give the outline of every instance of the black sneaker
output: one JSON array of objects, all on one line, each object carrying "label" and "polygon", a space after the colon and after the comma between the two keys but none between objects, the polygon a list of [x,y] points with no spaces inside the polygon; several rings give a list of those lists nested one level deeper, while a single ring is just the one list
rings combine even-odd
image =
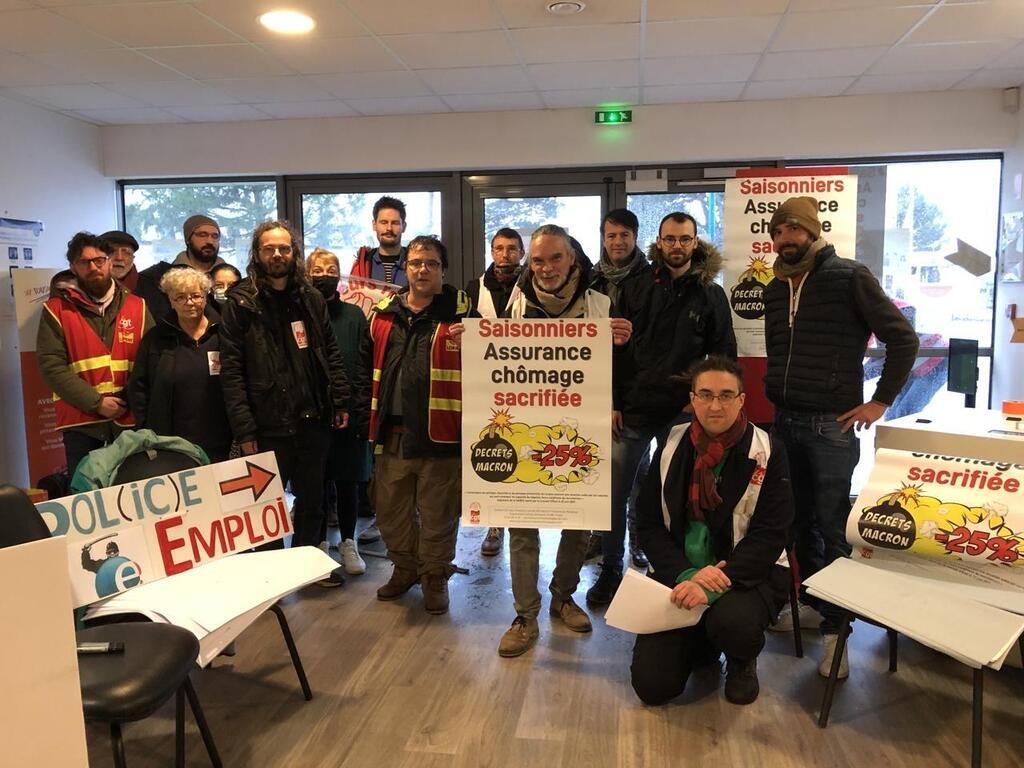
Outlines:
[{"label": "black sneaker", "polygon": [[339,567],[335,569],[326,577],[316,582],[318,586],[326,588],[333,588],[342,586],[345,582],[345,579],[343,573],[343,569]]},{"label": "black sneaker", "polygon": [[612,600],[622,579],[622,571],[602,566],[601,573],[596,581],[586,594],[586,600],[589,605],[601,606],[608,605]]},{"label": "black sneaker", "polygon": [[727,668],[724,694],[727,700],[733,704],[744,705],[752,703],[756,700],[759,694],[759,683],[756,670],[756,658],[749,660],[743,660],[727,657]]},{"label": "black sneaker", "polygon": [[643,571],[646,571],[649,566],[649,561],[645,554],[635,541],[631,537],[629,545],[629,550],[632,563],[634,567]]}]

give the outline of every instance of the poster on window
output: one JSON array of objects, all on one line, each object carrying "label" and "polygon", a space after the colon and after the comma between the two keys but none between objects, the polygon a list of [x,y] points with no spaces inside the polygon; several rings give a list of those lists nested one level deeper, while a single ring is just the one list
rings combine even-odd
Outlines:
[{"label": "poster on window", "polygon": [[811,168],[807,169],[751,169],[726,182],[723,273],[725,290],[731,305],[739,357],[765,357],[763,290],[774,277],[772,266],[775,258],[770,230],[770,221],[775,210],[789,197],[808,196],[818,199],[821,236],[834,245],[838,256],[854,259],[856,252],[857,215],[858,200],[856,176],[846,174],[846,168]]},{"label": "poster on window", "polygon": [[611,473],[612,339],[608,320],[510,320],[466,319],[462,347],[462,524],[471,526],[603,530],[610,528]]},{"label": "poster on window", "polygon": [[1024,608],[1024,464],[885,449],[878,449],[871,474],[848,518],[846,532],[855,559],[905,573],[935,579],[969,588],[965,594],[1013,611]]},{"label": "poster on window", "polygon": [[34,265],[40,238],[44,228],[42,222],[0,217],[0,286],[3,294],[0,298],[0,319],[9,320],[15,317],[15,309],[13,279],[18,270],[31,269]]}]

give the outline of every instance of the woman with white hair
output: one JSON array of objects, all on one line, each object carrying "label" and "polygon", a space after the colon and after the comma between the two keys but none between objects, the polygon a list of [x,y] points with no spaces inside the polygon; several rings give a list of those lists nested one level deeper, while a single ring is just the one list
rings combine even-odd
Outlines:
[{"label": "woman with white hair", "polygon": [[227,460],[232,440],[220,383],[220,348],[219,325],[214,312],[207,310],[207,297],[211,288],[210,277],[190,267],[176,267],[167,271],[160,280],[159,288],[169,299],[174,314],[164,318],[143,338],[128,385],[128,398],[139,428],[151,429],[159,434],[181,437],[203,448],[212,462]]}]

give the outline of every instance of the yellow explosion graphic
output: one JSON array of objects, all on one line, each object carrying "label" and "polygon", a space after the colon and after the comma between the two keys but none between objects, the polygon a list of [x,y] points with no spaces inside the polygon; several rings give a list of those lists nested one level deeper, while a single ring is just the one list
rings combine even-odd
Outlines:
[{"label": "yellow explosion graphic", "polygon": [[514,421],[507,408],[499,411],[492,410],[492,416],[487,425],[478,435],[480,440],[498,435],[509,443],[516,452],[518,459],[515,472],[502,482],[540,483],[557,489],[576,482],[592,483],[598,476],[596,469],[601,463],[599,447],[581,435],[569,419],[555,426],[529,424]]},{"label": "yellow explosion graphic", "polygon": [[904,484],[901,488],[878,499],[878,505],[892,504],[901,507],[916,522],[917,536],[909,551],[928,556],[947,556],[969,561],[1024,566],[1024,536],[1005,525],[1007,507],[997,502],[987,502],[982,506],[970,506],[956,502],[945,502],[935,497],[923,495],[922,486]]},{"label": "yellow explosion graphic", "polygon": [[763,255],[751,256],[748,268],[740,274],[739,281],[741,283],[750,280],[754,280],[766,286],[773,279],[774,275],[770,265],[766,261]]}]

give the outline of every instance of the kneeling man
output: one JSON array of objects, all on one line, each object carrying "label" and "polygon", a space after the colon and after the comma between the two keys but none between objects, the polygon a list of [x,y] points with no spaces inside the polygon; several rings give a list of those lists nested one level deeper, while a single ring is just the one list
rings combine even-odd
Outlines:
[{"label": "kneeling man", "polygon": [[694,667],[725,652],[727,659],[726,699],[735,704],[750,704],[760,693],[755,662],[764,645],[764,632],[787,599],[790,575],[784,557],[794,510],[784,450],[766,432],[748,422],[745,416],[742,371],[734,360],[713,356],[691,368],[691,401],[695,417],[692,423],[675,426],[655,456],[638,504],[638,529],[641,546],[649,558],[654,578],[673,589],[670,600],[682,610],[708,605],[699,623],[693,627],[637,636],[631,670],[632,684],[639,698],[647,704],[662,704],[681,694]]}]

